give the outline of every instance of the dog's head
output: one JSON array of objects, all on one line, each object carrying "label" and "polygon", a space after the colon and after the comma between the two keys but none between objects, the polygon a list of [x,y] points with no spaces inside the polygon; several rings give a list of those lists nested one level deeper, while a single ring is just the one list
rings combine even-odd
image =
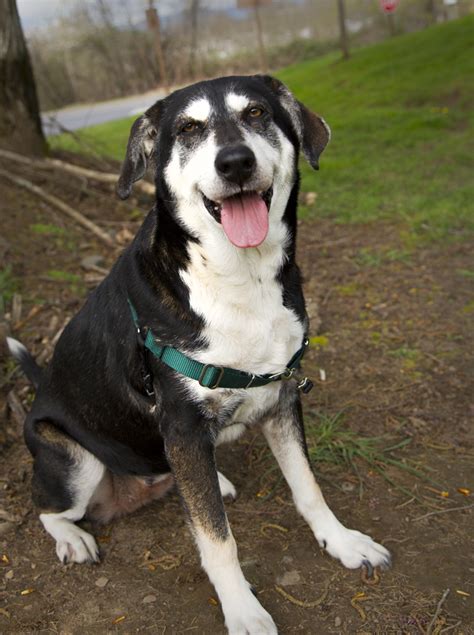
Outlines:
[{"label": "dog's head", "polygon": [[297,174],[297,159],[300,148],[313,168],[317,169],[319,156],[330,139],[330,131],[324,120],[302,105],[280,81],[268,76],[257,75],[248,77],[228,77],[199,83],[177,91],[152,106],[133,124],[118,184],[118,194],[123,199],[129,196],[133,183],[144,176],[149,161],[155,166],[157,191],[163,200],[172,198],[178,218],[192,234],[199,238],[211,229],[225,235],[237,247],[256,247],[266,239],[270,223],[281,219]]}]

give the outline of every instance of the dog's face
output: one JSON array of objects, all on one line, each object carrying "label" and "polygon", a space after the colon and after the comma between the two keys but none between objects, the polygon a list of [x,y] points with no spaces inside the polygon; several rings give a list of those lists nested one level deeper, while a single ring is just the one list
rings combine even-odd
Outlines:
[{"label": "dog's face", "polygon": [[319,156],[329,140],[329,129],[323,120],[300,104],[282,83],[270,76],[256,76],[247,77],[228,77],[199,83],[178,91],[153,106],[133,124],[118,187],[119,197],[126,198],[130,193],[133,182],[144,176],[148,160],[155,166],[157,190],[164,200],[172,197],[178,218],[192,234],[199,238],[211,231],[226,235],[231,243],[240,248],[259,246],[265,239],[271,224],[280,220],[296,178],[298,153],[301,148],[312,166],[317,169]]}]

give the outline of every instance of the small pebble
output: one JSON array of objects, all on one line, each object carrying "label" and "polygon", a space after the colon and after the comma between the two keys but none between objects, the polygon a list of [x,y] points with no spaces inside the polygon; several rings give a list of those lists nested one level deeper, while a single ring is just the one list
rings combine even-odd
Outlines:
[{"label": "small pebble", "polygon": [[342,619],[338,616],[335,617],[334,623],[335,627],[340,627],[342,623]]},{"label": "small pebble", "polygon": [[109,579],[105,577],[100,577],[95,581],[95,585],[100,588],[104,588],[107,584],[109,581]]},{"label": "small pebble", "polygon": [[157,601],[157,596],[151,594],[144,597],[143,602],[144,604],[148,604],[153,603]]},{"label": "small pebble", "polygon": [[9,580],[13,579],[14,575],[14,571],[13,569],[8,571],[5,573],[5,577],[8,581]]},{"label": "small pebble", "polygon": [[343,482],[341,485],[342,490],[347,493],[350,492],[351,492],[355,489],[355,485],[353,483],[349,482],[345,481],[347,482]]},{"label": "small pebble", "polygon": [[288,586],[300,583],[301,577],[299,572],[295,570],[290,570],[292,571],[287,571],[281,576],[277,580],[278,584],[282,586]]},{"label": "small pebble", "polygon": [[100,255],[91,255],[84,257],[81,262],[81,266],[85,269],[88,270],[95,267],[100,266],[98,267],[103,266],[104,262],[104,258]]}]

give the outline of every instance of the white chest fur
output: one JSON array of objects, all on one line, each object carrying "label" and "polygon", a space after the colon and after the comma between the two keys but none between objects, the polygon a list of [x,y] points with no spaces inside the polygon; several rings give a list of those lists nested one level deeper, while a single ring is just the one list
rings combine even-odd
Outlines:
[{"label": "white chest fur", "polygon": [[[284,306],[281,285],[276,278],[285,256],[283,247],[286,241],[286,229],[283,222],[274,223],[264,244],[256,249],[240,250],[231,245],[224,236],[211,236],[207,243],[189,245],[190,265],[181,275],[190,292],[190,302],[192,309],[204,319],[205,327],[202,334],[209,344],[208,348],[192,353],[193,357],[204,363],[225,366],[257,374],[282,372],[291,358],[301,345],[304,332],[303,325],[292,310]],[[278,398],[279,382],[267,386],[238,391],[238,399],[245,399],[233,417],[233,421],[245,423],[252,420],[273,405]],[[211,398],[226,407],[231,400],[236,398],[236,391],[212,390],[204,388],[194,381],[187,381],[188,388],[197,399]]]}]

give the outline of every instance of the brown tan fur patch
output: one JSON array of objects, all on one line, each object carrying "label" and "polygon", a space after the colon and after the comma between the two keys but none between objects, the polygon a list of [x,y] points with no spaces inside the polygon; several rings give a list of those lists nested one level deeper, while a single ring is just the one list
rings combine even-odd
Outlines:
[{"label": "brown tan fur patch", "polygon": [[171,474],[165,476],[158,481],[152,477],[150,479],[132,476],[120,476],[107,471],[89,503],[86,514],[89,519],[99,523],[107,523],[114,519],[128,514],[149,503],[162,497],[171,490],[174,484],[174,480]]}]

